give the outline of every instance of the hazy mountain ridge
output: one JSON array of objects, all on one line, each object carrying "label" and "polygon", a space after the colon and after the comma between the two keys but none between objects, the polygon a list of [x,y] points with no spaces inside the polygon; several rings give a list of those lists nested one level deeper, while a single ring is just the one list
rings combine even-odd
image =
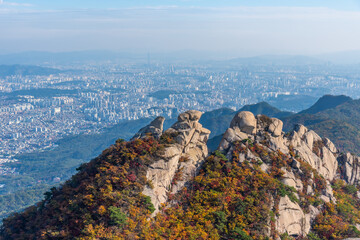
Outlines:
[{"label": "hazy mountain ridge", "polygon": [[47,75],[56,74],[64,72],[63,70],[52,68],[36,66],[28,65],[20,65],[16,64],[18,65],[0,65],[0,77],[5,77],[19,75],[25,76],[28,75]]},{"label": "hazy mountain ridge", "polygon": [[[231,66],[236,65],[285,65],[289,66],[302,65],[326,65],[330,64],[351,65],[360,64],[359,59],[360,51],[349,51],[328,53],[324,54],[312,55],[252,55],[240,57],[234,56],[234,53],[227,53],[203,51],[185,50],[180,51],[168,52],[151,52],[151,58],[157,61],[190,62],[188,61],[202,62],[216,66],[218,64]],[[86,63],[100,61],[99,62],[133,60],[143,60],[145,65],[149,53],[143,52],[132,52],[101,50],[91,50],[87,51],[56,52],[36,51],[22,52],[16,53],[0,54],[0,64],[28,64],[32,65],[49,63],[53,64],[76,63]]]},{"label": "hazy mountain ridge", "polygon": [[307,113],[309,114],[313,114],[332,108],[334,108],[346,102],[353,100],[353,99],[347,96],[343,95],[337,96],[330,95],[326,95],[322,97],[314,104],[314,105],[307,109],[300,112],[298,113],[301,114]]}]

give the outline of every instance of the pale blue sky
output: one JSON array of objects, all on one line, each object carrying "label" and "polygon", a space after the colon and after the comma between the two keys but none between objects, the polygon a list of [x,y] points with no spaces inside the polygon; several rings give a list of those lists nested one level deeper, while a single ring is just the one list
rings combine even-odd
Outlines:
[{"label": "pale blue sky", "polygon": [[234,55],[281,54],[312,54],[360,49],[360,0],[276,0],[221,0],[152,0],[63,0],[59,1],[47,0],[0,0],[0,53],[38,50],[45,51],[67,51],[101,49],[127,51],[160,52],[186,50],[208,51],[233,53]]},{"label": "pale blue sky", "polygon": [[[80,0],[63,0],[59,1],[43,0],[17,0],[16,3],[31,4],[36,8],[43,9],[53,9],[76,8],[95,8],[99,9],[110,8],[136,7],[145,6],[162,6],[167,5],[188,6],[211,7],[238,6],[279,6],[314,7],[321,7],[326,6],[331,8],[340,9],[352,10],[359,7],[360,0],[300,0],[302,1],[294,0],[219,0],[152,0]],[[16,1],[7,1],[11,3]]]}]

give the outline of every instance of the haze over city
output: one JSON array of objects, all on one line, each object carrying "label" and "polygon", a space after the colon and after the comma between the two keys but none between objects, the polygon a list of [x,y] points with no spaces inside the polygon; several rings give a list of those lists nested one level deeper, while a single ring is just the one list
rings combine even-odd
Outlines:
[{"label": "haze over city", "polygon": [[220,57],[253,56],[267,54],[290,54],[313,55],[332,52],[359,50],[358,41],[360,34],[360,18],[360,1],[356,0],[334,1],[263,1],[217,1],[213,0],[179,1],[164,0],[158,1],[87,1],[3,0],[0,4],[0,54],[27,51],[50,51],[54,52],[92,50],[109,50],[146,53],[151,52],[170,52],[187,50],[202,52],[211,52]]}]

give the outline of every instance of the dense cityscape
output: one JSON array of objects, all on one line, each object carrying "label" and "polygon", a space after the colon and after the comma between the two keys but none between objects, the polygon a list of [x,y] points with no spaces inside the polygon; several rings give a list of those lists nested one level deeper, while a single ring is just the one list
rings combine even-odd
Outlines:
[{"label": "dense cityscape", "polygon": [[[56,141],[66,136],[95,133],[99,132],[104,128],[125,121],[152,117],[160,115],[170,118],[174,117],[180,112],[190,109],[197,109],[203,112],[225,107],[235,110],[245,105],[263,101],[267,101],[283,110],[296,112],[308,107],[300,103],[311,105],[319,97],[325,94],[346,94],[354,98],[359,98],[359,72],[349,67],[343,68],[324,65],[313,65],[297,67],[291,66],[244,66],[228,69],[210,65],[187,66],[183,64],[174,65],[156,64],[137,64],[125,66],[112,64],[93,67],[83,67],[84,70],[61,71],[57,73],[48,75],[13,75],[0,78],[0,123],[2,127],[0,134],[0,163],[11,161],[16,161],[16,155],[29,152],[45,150],[56,146]],[[283,96],[298,100],[300,104],[285,106],[281,104]],[[13,174],[17,170],[2,167],[0,174]]]}]

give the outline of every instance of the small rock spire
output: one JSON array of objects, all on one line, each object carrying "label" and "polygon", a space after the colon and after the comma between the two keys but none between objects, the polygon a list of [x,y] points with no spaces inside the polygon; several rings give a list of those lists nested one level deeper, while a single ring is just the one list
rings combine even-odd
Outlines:
[{"label": "small rock spire", "polygon": [[161,136],[163,132],[163,126],[165,119],[164,117],[160,116],[159,116],[150,123],[150,124],[139,130],[139,132],[135,134],[131,140],[140,139],[145,137],[149,135],[149,134],[153,136],[154,138],[159,139]]}]

